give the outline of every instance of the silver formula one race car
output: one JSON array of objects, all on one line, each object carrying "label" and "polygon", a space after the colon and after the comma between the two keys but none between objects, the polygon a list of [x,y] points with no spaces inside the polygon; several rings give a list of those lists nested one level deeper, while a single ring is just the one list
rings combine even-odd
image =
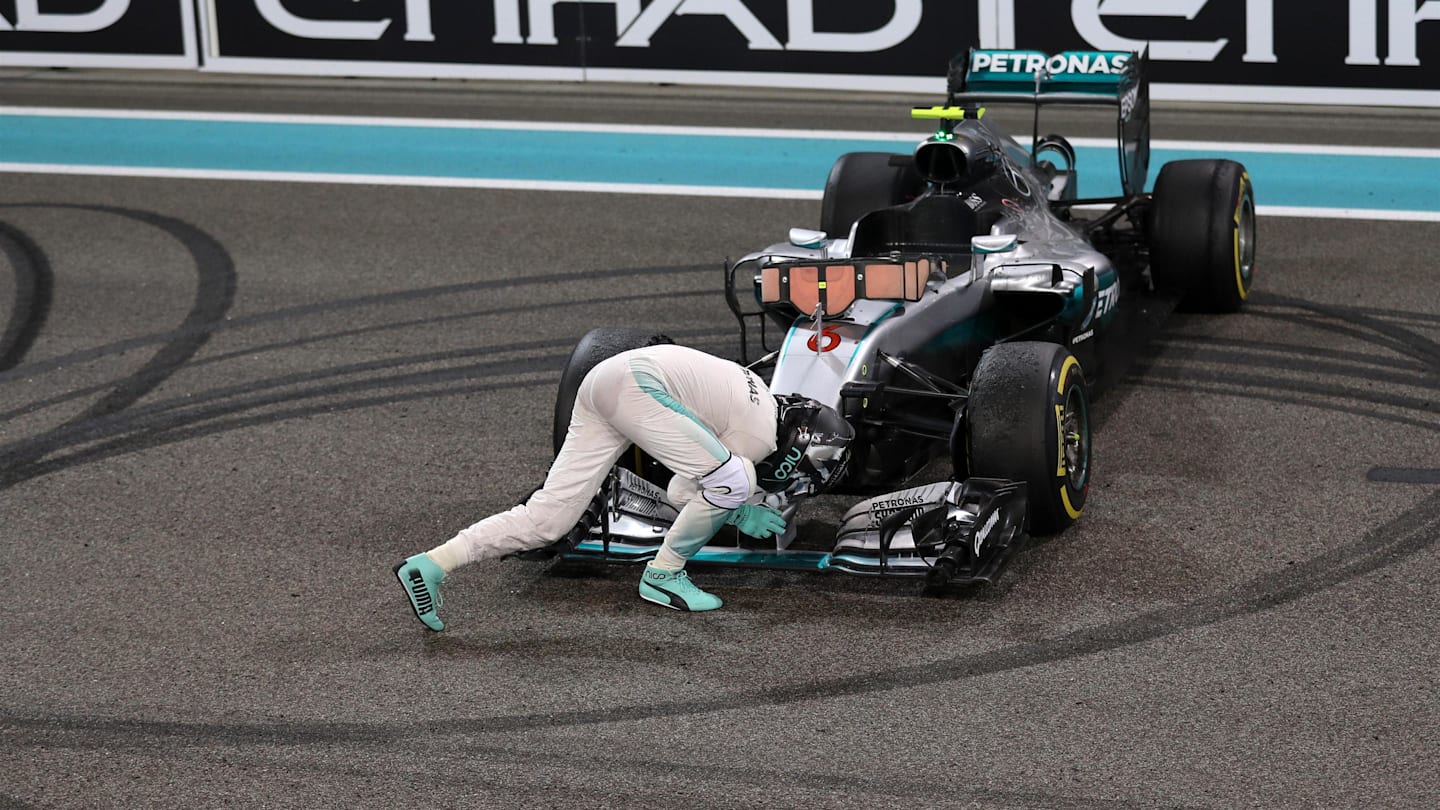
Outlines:
[{"label": "silver formula one race car", "polygon": [[[1252,284],[1256,208],[1245,168],[1227,160],[1186,160],[1164,165],[1151,194],[1145,192],[1149,155],[1149,104],[1144,55],[1118,52],[971,51],[952,62],[946,104],[912,111],[936,127],[910,154],[850,153],[836,160],[825,186],[819,230],[793,228],[787,241],[753,253],[725,269],[725,293],[740,325],[741,359],[766,379],[775,394],[800,394],[836,408],[854,429],[851,460],[839,480],[820,482],[798,475],[767,499],[790,519],[788,532],[764,545],[728,530],[695,556],[695,562],[926,577],[932,585],[993,580],[1031,534],[1059,533],[1082,515],[1091,478],[1090,398],[1119,378],[1139,347],[1177,305],[1198,311],[1229,312],[1241,307]],[[638,451],[620,464],[579,525],[556,548],[565,559],[631,563],[652,557],[676,512],[664,497],[665,471]],[[1121,195],[1101,198],[1080,197],[1076,153],[1064,136],[1039,134],[1040,108],[1054,104],[1110,105],[1116,108]],[[599,360],[651,339],[637,330],[595,330],[580,341],[565,370],[554,426],[558,448],[580,379]],[[816,549],[795,544],[795,515],[822,486],[825,493],[863,496],[842,518],[831,547]],[[1033,104],[1037,127],[1026,148],[985,118],[985,104]],[[913,486],[913,478],[937,458],[949,458],[951,479]]]}]

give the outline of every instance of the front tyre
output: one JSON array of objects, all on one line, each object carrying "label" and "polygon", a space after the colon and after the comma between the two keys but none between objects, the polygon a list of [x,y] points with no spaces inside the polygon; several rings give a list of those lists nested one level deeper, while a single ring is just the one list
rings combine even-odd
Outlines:
[{"label": "front tyre", "polygon": [[852,225],[865,214],[913,200],[924,191],[925,185],[911,161],[902,159],[897,166],[891,160],[902,156],[875,152],[859,152],[842,154],[832,166],[824,188],[820,228],[832,239],[848,238]]},{"label": "front tyre", "polygon": [[1186,310],[1221,313],[1238,311],[1247,298],[1253,282],[1256,240],[1256,219],[1253,187],[1245,167],[1232,160],[1177,160],[1164,165],[1157,179],[1147,222],[1152,277],[1159,288],[1180,293]]},{"label": "front tyre", "polygon": [[999,343],[984,352],[973,376],[967,408],[969,475],[1023,481],[1028,485],[1028,521],[1030,534],[1041,535],[1059,533],[1081,516],[1088,492],[1091,456],[1091,427],[1085,379],[1077,359],[1059,344],[1039,342]]}]

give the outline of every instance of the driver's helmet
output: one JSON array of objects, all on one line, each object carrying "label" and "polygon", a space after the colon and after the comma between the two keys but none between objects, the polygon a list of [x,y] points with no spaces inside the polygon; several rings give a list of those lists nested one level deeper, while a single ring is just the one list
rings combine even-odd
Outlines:
[{"label": "driver's helmet", "polygon": [[913,158],[917,171],[925,180],[952,191],[970,187],[998,173],[1003,164],[999,147],[974,129],[967,120],[950,132],[941,132],[916,146]]},{"label": "driver's helmet", "polygon": [[811,494],[822,491],[843,476],[848,458],[849,445],[854,436],[854,429],[835,409],[808,398],[796,395],[777,395],[777,451],[755,465],[759,485],[767,492],[781,492],[791,489],[796,482],[806,483]]}]

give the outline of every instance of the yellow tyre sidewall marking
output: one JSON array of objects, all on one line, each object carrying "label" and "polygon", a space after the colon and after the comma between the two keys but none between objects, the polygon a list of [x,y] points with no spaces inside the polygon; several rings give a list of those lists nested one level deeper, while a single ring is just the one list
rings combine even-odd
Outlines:
[{"label": "yellow tyre sidewall marking", "polygon": [[[1055,412],[1058,452],[1057,453],[1057,476],[1061,481],[1059,489],[1063,506],[1072,520],[1079,518],[1084,510],[1074,508],[1069,497],[1066,476],[1063,423],[1064,404],[1055,405]],[[1067,355],[1058,376],[1057,395],[1063,396],[1070,371],[1073,368],[1079,368],[1078,360],[1072,355]]]},{"label": "yellow tyre sidewall marking", "polygon": [[1078,360],[1072,355],[1067,355],[1059,375],[1056,392],[1063,395],[1068,377],[1069,372],[1071,368],[1078,368],[1079,364]]},{"label": "yellow tyre sidewall marking", "polygon": [[1083,507],[1077,510],[1072,505],[1068,495],[1068,491],[1063,486],[1061,489],[1061,499],[1064,507],[1069,516],[1072,520],[1079,519],[1083,512]]},{"label": "yellow tyre sidewall marking", "polygon": [[1249,186],[1250,180],[1247,173],[1242,173],[1242,179],[1239,196],[1235,210],[1233,234],[1235,266],[1235,274],[1239,295],[1242,301],[1248,299],[1248,291],[1245,285],[1242,271],[1239,235],[1246,191]]}]

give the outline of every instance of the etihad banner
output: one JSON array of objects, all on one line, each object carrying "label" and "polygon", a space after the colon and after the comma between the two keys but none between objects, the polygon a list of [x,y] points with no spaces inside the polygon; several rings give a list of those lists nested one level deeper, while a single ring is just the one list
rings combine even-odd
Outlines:
[{"label": "etihad banner", "polygon": [[898,78],[926,77],[940,87],[948,58],[972,39],[979,23],[976,4],[933,0],[660,0],[491,0],[487,2],[443,2],[433,0],[229,0],[210,3],[207,67],[219,70],[320,73],[346,75],[418,75],[696,82],[755,85],[895,88]]},{"label": "etihad banner", "polygon": [[198,66],[194,0],[0,0],[0,66],[193,68]]},{"label": "etihad banner", "polygon": [[657,82],[895,91],[932,96],[943,93],[949,58],[970,47],[994,50],[1023,49],[1044,52],[1149,50],[1154,99],[1440,106],[1440,0],[305,0],[0,0],[0,65],[194,66],[197,22],[203,47],[200,67],[216,71],[351,76],[412,76]]},{"label": "etihad banner", "polygon": [[1440,105],[1440,0],[584,0],[483,0],[210,0],[205,6],[207,69],[345,75],[457,76],[694,83],[943,93],[946,64],[953,55],[970,47],[1045,51],[1125,51],[1149,48],[1155,98],[1289,102]]},{"label": "etihad banner", "polygon": [[1033,49],[1054,52],[1084,47],[1099,50],[1149,50],[1152,80],[1163,85],[1154,95],[1158,98],[1206,100],[1216,98],[1278,102],[1390,103],[1440,105],[1440,0],[1070,0],[1068,14],[1055,14],[1056,3],[1049,0],[983,0],[994,7],[996,23],[988,47]]}]

